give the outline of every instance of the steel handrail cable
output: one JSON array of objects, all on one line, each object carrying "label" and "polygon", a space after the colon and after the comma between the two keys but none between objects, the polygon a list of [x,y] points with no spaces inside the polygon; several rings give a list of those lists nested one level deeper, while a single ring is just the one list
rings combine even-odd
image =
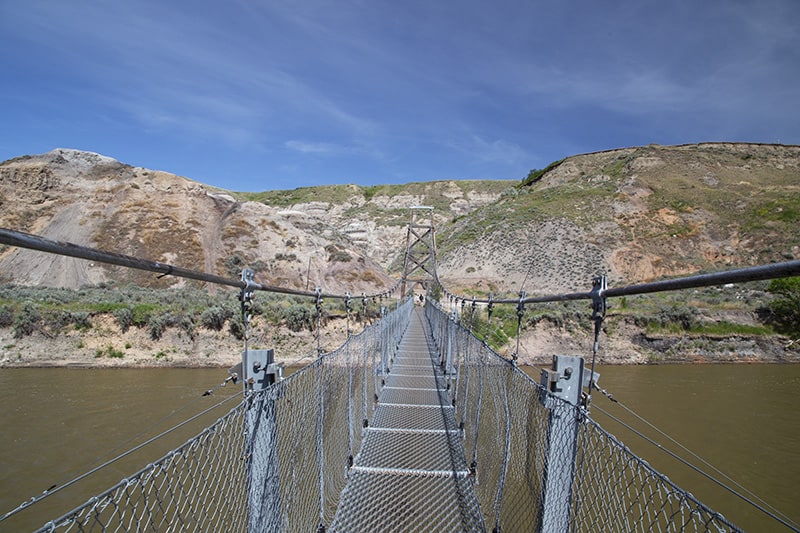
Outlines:
[{"label": "steel handrail cable", "polygon": [[707,479],[711,481],[738,498],[790,529],[796,533],[800,533],[800,525],[794,524],[792,520],[782,518],[775,513],[765,508],[739,492],[709,474],[638,430],[605,410],[594,404],[593,408],[599,411],[608,417],[644,440]]},{"label": "steel handrail cable", "polygon": [[[603,297],[617,297],[713,286],[736,283],[767,280],[800,275],[800,260],[788,261],[721,271],[717,272],[678,277],[669,279],[606,289],[601,292]],[[451,293],[441,282],[437,273],[436,281],[447,295],[452,295],[457,299],[485,304],[491,303],[498,304],[541,303],[592,299],[592,291],[554,294],[531,297],[521,299],[474,298]]]},{"label": "steel handrail cable", "polygon": [[793,524],[800,529],[800,524],[797,524],[782,512],[771,505],[752,491],[706,460],[697,454],[646,419],[624,404],[610,393],[595,384],[595,388],[610,400],[650,428],[679,448],[690,455],[737,487],[743,492],[747,493],[752,498]]},{"label": "steel handrail cable", "polygon": [[[201,397],[196,397],[182,406],[165,415],[152,423],[135,435],[127,439],[97,458],[95,462],[100,461],[110,456],[118,450],[130,444],[160,425],[167,420],[176,416],[186,410],[196,405],[201,399]],[[227,380],[204,392],[203,396],[207,396],[222,387],[226,387]],[[239,393],[237,392],[225,398],[223,402],[234,396]],[[65,482],[61,482],[53,485],[53,488],[60,486]],[[222,403],[216,404],[213,408],[219,407]],[[53,489],[49,490],[44,492],[49,492]]]},{"label": "steel handrail cable", "polygon": [[[239,288],[306,297],[336,299],[348,299],[347,294],[340,294],[301,290],[228,278],[165,263],[92,248],[61,241],[57,241],[31,234],[0,227],[0,243],[13,246],[120,266],[159,273],[163,276],[169,275]],[[393,286],[381,292],[364,296],[370,299],[390,294],[399,287],[400,281],[396,281]]]},{"label": "steel handrail cable", "polygon": [[0,522],[37,503],[69,487],[128,456],[160,439],[212,411],[236,397],[242,394],[237,392],[229,396],[189,418],[158,434],[125,452],[99,465],[68,482],[42,493],[27,500],[14,509],[0,516]]}]

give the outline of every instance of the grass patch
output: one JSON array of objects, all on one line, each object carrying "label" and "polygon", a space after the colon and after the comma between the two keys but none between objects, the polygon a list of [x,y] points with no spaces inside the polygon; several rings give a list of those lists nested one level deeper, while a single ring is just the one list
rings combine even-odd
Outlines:
[{"label": "grass patch", "polygon": [[97,348],[95,352],[95,358],[100,358],[104,357],[113,358],[117,358],[119,359],[124,358],[124,353],[110,345],[105,348]]},{"label": "grass patch", "polygon": [[688,333],[694,334],[720,336],[738,335],[745,336],[765,336],[774,334],[774,330],[770,326],[739,324],[723,321],[711,322],[697,324],[688,330]]}]

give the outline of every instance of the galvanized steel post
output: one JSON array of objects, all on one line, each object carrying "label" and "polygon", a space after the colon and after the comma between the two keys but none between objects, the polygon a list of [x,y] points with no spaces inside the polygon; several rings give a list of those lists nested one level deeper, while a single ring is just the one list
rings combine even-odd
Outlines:
[{"label": "galvanized steel post", "polygon": [[245,417],[247,472],[247,494],[248,532],[276,532],[281,530],[280,484],[278,463],[276,409],[275,403],[277,391],[270,386],[282,378],[282,368],[274,363],[274,350],[250,350],[243,353],[242,369],[244,380],[245,393],[249,402]]},{"label": "galvanized steel post", "polygon": [[445,364],[445,372],[448,377],[453,376],[453,338],[455,323],[455,313],[447,317],[446,324],[447,340]]},{"label": "galvanized steel post", "polygon": [[571,503],[577,448],[578,426],[578,406],[583,384],[584,359],[580,357],[554,355],[552,370],[543,370],[541,383],[552,395],[543,393],[542,401],[549,410],[547,444],[542,482],[542,500],[539,516],[539,532],[569,532]]}]

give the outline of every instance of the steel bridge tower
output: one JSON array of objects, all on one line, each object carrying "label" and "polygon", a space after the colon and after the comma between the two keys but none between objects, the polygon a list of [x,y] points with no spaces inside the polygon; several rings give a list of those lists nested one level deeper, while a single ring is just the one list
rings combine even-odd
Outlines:
[{"label": "steel bridge tower", "polygon": [[436,279],[435,269],[436,267],[435,236],[433,220],[433,207],[427,206],[411,206],[410,211],[410,219],[408,228],[403,270],[401,281],[401,298],[407,294],[407,284],[412,283],[411,290],[419,283],[427,289],[431,288],[429,282]]}]

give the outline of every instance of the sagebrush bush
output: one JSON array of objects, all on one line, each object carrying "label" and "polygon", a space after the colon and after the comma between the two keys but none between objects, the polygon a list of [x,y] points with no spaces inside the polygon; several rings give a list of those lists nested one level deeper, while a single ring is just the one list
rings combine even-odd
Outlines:
[{"label": "sagebrush bush", "polygon": [[14,311],[12,307],[7,305],[2,305],[4,306],[0,306],[0,327],[8,327],[12,325],[14,320]]},{"label": "sagebrush bush", "polygon": [[218,306],[213,306],[206,309],[201,313],[200,320],[201,325],[206,328],[217,331],[221,331],[223,328],[226,321],[232,317],[233,313],[230,309],[217,305]]},{"label": "sagebrush bush", "polygon": [[158,315],[152,315],[149,320],[148,325],[148,331],[152,340],[159,340],[165,331],[167,327],[174,323],[174,318],[169,312]]},{"label": "sagebrush bush", "polygon": [[70,312],[70,321],[74,326],[77,329],[85,331],[91,329],[92,325],[90,319],[90,313],[82,311],[76,312]]},{"label": "sagebrush bush", "polygon": [[240,316],[237,316],[229,321],[229,332],[238,340],[244,340],[245,336],[245,329],[244,325]]},{"label": "sagebrush bush", "polygon": [[194,321],[191,316],[187,315],[182,315],[178,320],[178,325],[180,329],[186,333],[191,340],[195,340],[196,336],[196,330]]},{"label": "sagebrush bush", "polygon": [[294,304],[285,309],[284,318],[289,329],[296,332],[302,331],[304,329],[313,329],[313,316],[311,310],[306,306],[299,304]]},{"label": "sagebrush bush", "polygon": [[114,312],[114,316],[116,319],[120,328],[123,333],[128,331],[131,326],[134,325],[134,319],[132,310],[126,307],[118,309]]},{"label": "sagebrush bush", "polygon": [[14,338],[21,338],[25,336],[31,335],[38,325],[41,320],[41,314],[36,306],[31,301],[25,301],[19,311],[15,316],[13,323]]}]

